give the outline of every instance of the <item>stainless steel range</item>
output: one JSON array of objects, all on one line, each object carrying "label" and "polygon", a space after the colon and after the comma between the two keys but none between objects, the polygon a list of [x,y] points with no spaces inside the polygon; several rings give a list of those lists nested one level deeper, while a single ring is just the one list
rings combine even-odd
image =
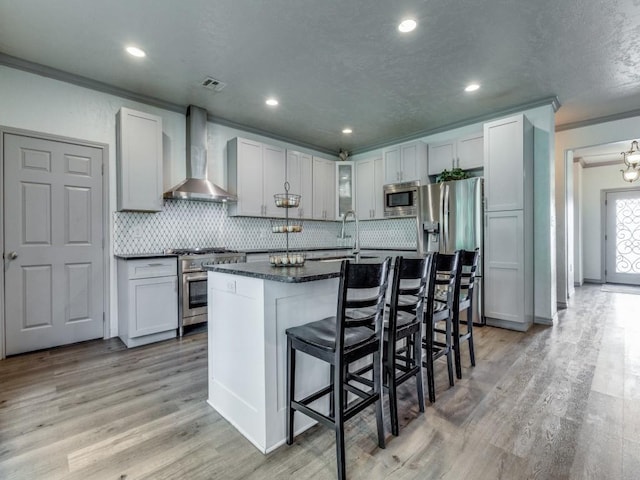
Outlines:
[{"label": "stainless steel range", "polygon": [[178,299],[179,303],[178,316],[179,335],[182,336],[185,325],[186,326],[207,322],[207,272],[202,268],[203,263],[241,263],[246,262],[246,254],[232,250],[221,248],[204,248],[202,249],[178,249],[166,250],[167,254],[178,255],[178,272],[179,278]]}]

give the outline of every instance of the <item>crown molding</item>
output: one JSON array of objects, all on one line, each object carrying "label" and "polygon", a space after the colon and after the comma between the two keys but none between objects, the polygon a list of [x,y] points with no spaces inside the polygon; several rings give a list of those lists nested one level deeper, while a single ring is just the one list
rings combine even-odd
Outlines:
[{"label": "crown molding", "polygon": [[547,105],[551,105],[555,113],[560,107],[560,103],[557,96],[550,96],[514,106],[507,109],[499,110],[453,123],[447,124],[437,128],[419,131],[409,135],[374,144],[361,148],[352,150],[351,155],[366,153],[371,151],[405,142],[416,140],[428,136],[466,126],[495,119],[499,117],[507,116],[527,110]]},{"label": "crown molding", "polygon": [[[61,81],[104,93],[175,112],[185,114],[188,106],[170,102],[154,97],[134,92],[86,77],[74,74],[61,70],[5,54],[0,51],[0,64],[13,68],[49,78]],[[337,152],[324,147],[300,141],[287,137],[278,135],[268,131],[234,122],[208,113],[207,117],[208,121],[269,138],[330,155],[337,156]]]},{"label": "crown molding", "polygon": [[74,74],[40,64],[35,63],[16,57],[11,56],[0,52],[0,65],[4,65],[38,75],[72,84],[82,87],[139,102],[167,110],[184,114],[187,107],[167,101],[158,98],[137,93],[110,85],[90,78]]},{"label": "crown molding", "polygon": [[589,119],[575,122],[567,123],[560,125],[556,125],[556,132],[570,130],[599,124],[623,119],[640,116],[640,109],[636,109],[630,111]]}]

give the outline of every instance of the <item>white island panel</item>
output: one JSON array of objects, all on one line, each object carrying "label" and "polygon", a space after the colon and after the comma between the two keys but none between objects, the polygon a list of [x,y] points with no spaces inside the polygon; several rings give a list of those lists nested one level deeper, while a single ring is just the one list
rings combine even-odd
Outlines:
[{"label": "white island panel", "polygon": [[[231,423],[263,453],[268,453],[285,442],[286,388],[286,329],[336,314],[338,279],[332,278],[300,283],[290,283],[210,271],[208,284],[209,294],[209,404]],[[328,384],[329,368],[327,364],[298,352],[297,358],[296,397],[300,398]],[[295,430],[298,435],[316,422],[298,413],[295,417]],[[328,399],[320,399],[328,405]]]}]

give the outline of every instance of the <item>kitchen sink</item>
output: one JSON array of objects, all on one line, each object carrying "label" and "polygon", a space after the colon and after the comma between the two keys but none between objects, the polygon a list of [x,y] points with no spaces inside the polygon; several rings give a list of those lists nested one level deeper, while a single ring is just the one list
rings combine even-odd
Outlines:
[{"label": "kitchen sink", "polygon": [[[307,261],[330,262],[336,262],[344,260],[355,260],[356,256],[354,255],[342,255],[340,256],[332,256],[312,258],[307,258]],[[373,259],[378,257],[374,255],[361,255],[358,257],[362,260],[363,259]]]}]

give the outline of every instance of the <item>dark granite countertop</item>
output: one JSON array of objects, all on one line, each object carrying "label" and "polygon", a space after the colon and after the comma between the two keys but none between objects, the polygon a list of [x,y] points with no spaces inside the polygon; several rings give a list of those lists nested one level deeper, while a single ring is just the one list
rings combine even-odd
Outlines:
[{"label": "dark granite countertop", "polygon": [[307,261],[304,266],[296,267],[274,267],[268,262],[237,263],[235,264],[203,264],[204,270],[275,281],[289,283],[298,283],[321,280],[339,277],[340,273],[340,262],[323,262]]},{"label": "dark granite countertop", "polygon": [[[329,247],[312,247],[290,248],[289,251],[294,252],[311,252],[334,251],[339,251],[341,250],[350,251],[354,248],[351,246],[333,246]],[[385,251],[408,252],[415,252],[415,249],[407,248],[389,248],[367,247],[361,247],[361,251]],[[273,249],[239,249],[238,251],[248,254],[258,254],[282,252],[284,249],[271,248]]]},{"label": "dark granite countertop", "polygon": [[[281,282],[290,283],[300,283],[340,277],[340,273],[341,261],[319,261],[307,260],[303,266],[297,267],[274,267],[268,262],[237,263],[235,264],[206,264],[202,267],[208,271],[223,273]],[[361,262],[372,262],[381,261],[383,258],[375,257],[376,258],[362,259]]]},{"label": "dark granite countertop", "polygon": [[160,252],[156,253],[145,253],[123,254],[114,254],[114,257],[127,260],[132,259],[154,258],[161,257],[177,257],[177,254],[172,254]]}]

